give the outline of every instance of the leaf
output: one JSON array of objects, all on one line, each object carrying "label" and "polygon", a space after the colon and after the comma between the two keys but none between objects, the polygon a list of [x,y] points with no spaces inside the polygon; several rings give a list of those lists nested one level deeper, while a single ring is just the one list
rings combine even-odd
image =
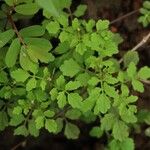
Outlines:
[{"label": "leaf", "polygon": [[58,79],[56,79],[56,84],[58,89],[60,90],[64,89],[65,85],[65,79],[63,75],[60,75]]},{"label": "leaf", "polygon": [[73,14],[75,15],[73,16],[80,17],[84,15],[86,10],[87,10],[87,5],[80,4],[77,8]]},{"label": "leaf", "polygon": [[90,75],[87,73],[83,73],[79,74],[76,78],[76,80],[80,82],[81,86],[86,86],[90,78]]},{"label": "leaf", "polygon": [[72,59],[66,60],[65,60],[63,64],[60,66],[60,69],[65,77],[66,76],[72,77],[76,75],[80,70],[80,66],[79,65],[76,61],[71,58]]},{"label": "leaf", "polygon": [[57,97],[58,103],[57,101],[59,108],[63,108],[67,103],[66,98],[66,96],[64,92],[59,92]]},{"label": "leaf", "polygon": [[12,116],[9,124],[12,126],[17,126],[21,124],[25,119],[25,117],[21,114],[17,115],[14,115]]},{"label": "leaf", "polygon": [[0,131],[4,130],[8,125],[8,120],[7,113],[3,111],[0,111]]},{"label": "leaf", "polygon": [[71,109],[69,110],[65,113],[65,117],[70,118],[68,119],[74,120],[79,119],[81,115],[81,112],[77,109]]},{"label": "leaf", "polygon": [[19,33],[20,33],[22,37],[36,37],[44,35],[45,31],[43,27],[39,25],[31,25],[33,26],[26,27],[20,30]]},{"label": "leaf", "polygon": [[29,79],[26,85],[26,89],[27,91],[31,91],[32,89],[36,88],[37,80],[34,78],[30,78],[32,79]]},{"label": "leaf", "polygon": [[35,119],[36,127],[38,129],[42,129],[40,128],[44,127],[44,116],[40,116]]},{"label": "leaf", "polygon": [[11,77],[13,78],[18,82],[24,82],[29,78],[30,74],[26,71],[22,69],[18,68],[17,70],[11,72]]},{"label": "leaf", "polygon": [[45,116],[48,117],[53,117],[55,114],[55,112],[51,110],[46,110],[44,113]]},{"label": "leaf", "polygon": [[1,48],[7,44],[10,40],[11,39],[12,39],[15,34],[13,30],[14,29],[9,29],[11,30],[8,30],[4,32],[0,33],[0,48]]},{"label": "leaf", "polygon": [[127,73],[130,78],[134,78],[136,73],[136,67],[134,63],[132,62],[131,62],[128,67],[127,69]]},{"label": "leaf", "polygon": [[92,86],[96,86],[100,81],[97,77],[93,76],[95,77],[91,77],[91,78],[88,82],[88,84]]},{"label": "leaf", "polygon": [[41,80],[40,85],[41,89],[44,91],[46,89],[47,81],[48,80],[44,81],[46,80]]},{"label": "leaf", "polygon": [[51,119],[46,119],[45,125],[45,129],[46,129],[51,133],[55,133],[57,130],[57,124],[55,120]]},{"label": "leaf", "polygon": [[102,130],[104,130],[108,131],[112,129],[114,124],[116,121],[114,114],[110,113],[106,114],[101,120],[101,126]]},{"label": "leaf", "polygon": [[0,73],[0,83],[7,83],[8,82],[8,78],[6,72],[2,71]]},{"label": "leaf", "polygon": [[87,48],[85,44],[83,43],[79,43],[78,45],[77,43],[76,50],[75,48],[76,52],[77,52],[81,55],[82,55],[86,52],[84,51],[87,51]]},{"label": "leaf", "polygon": [[118,96],[118,94],[114,87],[109,85],[105,82],[104,85],[104,89],[106,94],[109,96],[114,98]]},{"label": "leaf", "polygon": [[14,106],[13,113],[13,114],[18,115],[22,113],[22,109],[21,106],[16,106],[15,108]]},{"label": "leaf", "polygon": [[19,59],[20,65],[24,70],[29,71],[30,71],[34,74],[36,74],[38,71],[38,64],[34,62],[29,58],[28,54],[26,54],[26,49],[23,47],[22,46]]},{"label": "leaf", "polygon": [[54,60],[54,56],[50,53],[48,53],[48,52],[44,50],[39,48],[39,47],[33,45],[29,45],[27,50],[29,57],[30,55],[31,60],[32,60],[37,63],[38,63],[38,59],[39,60],[42,62],[47,63]]},{"label": "leaf", "polygon": [[145,66],[141,68],[138,73],[138,77],[141,79],[146,80],[150,78],[150,68],[146,66]]},{"label": "leaf", "polygon": [[94,137],[99,138],[103,135],[103,132],[101,128],[97,126],[96,126],[92,128],[90,132],[90,136]]},{"label": "leaf", "polygon": [[67,122],[66,124],[64,133],[67,138],[70,139],[77,139],[79,136],[80,132],[79,128],[75,125],[71,123]]},{"label": "leaf", "polygon": [[97,31],[100,31],[108,29],[109,25],[109,21],[107,20],[100,20],[96,23],[96,27]]},{"label": "leaf", "polygon": [[135,51],[128,51],[123,57],[124,66],[127,67],[132,61],[136,66],[138,64],[139,60],[139,56],[137,52]]},{"label": "leaf", "polygon": [[16,6],[15,9],[16,12],[23,15],[32,15],[36,14],[39,10],[39,8],[37,4],[35,3],[28,3],[24,4],[21,4]]},{"label": "leaf", "polygon": [[55,21],[51,21],[51,22],[47,24],[46,28],[50,34],[57,34],[59,32],[60,28],[60,27],[59,23]]},{"label": "leaf", "polygon": [[27,129],[24,125],[22,125],[18,127],[14,130],[14,135],[22,135],[26,137],[26,135],[27,137],[29,133]]},{"label": "leaf", "polygon": [[127,125],[122,121],[118,121],[120,120],[116,121],[113,127],[113,135],[115,139],[121,141],[125,140],[128,136],[129,134]]},{"label": "leaf", "polygon": [[81,85],[79,81],[69,81],[65,86],[65,90],[70,91],[78,89]]},{"label": "leaf", "polygon": [[55,4],[54,6],[54,2],[51,0],[45,0],[47,1],[43,0],[36,0],[36,1],[40,7],[41,7],[52,15],[56,17],[60,16],[59,15],[58,10],[57,11]]},{"label": "leaf", "polygon": [[28,123],[28,130],[31,135],[35,137],[38,137],[39,135],[39,131],[36,127],[35,121],[33,120],[29,120]]},{"label": "leaf", "polygon": [[133,89],[139,92],[143,93],[144,91],[144,87],[143,83],[142,83],[139,81],[135,79],[131,81],[133,82],[132,83]]},{"label": "leaf", "polygon": [[133,139],[129,138],[126,138],[125,140],[121,142],[117,140],[113,139],[109,144],[110,150],[134,150],[135,148]]},{"label": "leaf", "polygon": [[9,67],[13,67],[16,63],[18,55],[20,51],[21,47],[19,39],[14,39],[11,44],[6,54],[5,61],[5,62],[8,68]]},{"label": "leaf", "polygon": [[81,96],[77,93],[71,93],[69,94],[68,95],[68,102],[72,107],[73,108],[80,108],[82,105],[82,100],[83,100]]},{"label": "leaf", "polygon": [[111,105],[110,106],[110,101],[108,97],[106,95],[102,94],[101,94],[98,99],[96,103],[96,106],[95,106],[98,110],[99,111],[95,114],[98,114],[100,112],[104,114],[108,111]]},{"label": "leaf", "polygon": [[123,103],[119,106],[119,113],[121,117],[122,120],[128,123],[136,123],[137,121],[137,116],[136,118],[135,114],[137,111],[136,107],[132,105],[130,107],[130,104],[128,109]]},{"label": "leaf", "polygon": [[58,95],[58,91],[57,88],[53,88],[50,92],[51,97],[52,101],[56,100]]},{"label": "leaf", "polygon": [[44,38],[24,38],[24,42],[28,45],[34,45],[39,48],[43,50],[48,52],[49,51],[52,49],[52,45],[49,40],[48,40]]},{"label": "leaf", "polygon": [[57,47],[55,48],[55,52],[58,54],[63,54],[67,52],[70,48],[69,42],[65,41],[66,42],[59,43]]}]

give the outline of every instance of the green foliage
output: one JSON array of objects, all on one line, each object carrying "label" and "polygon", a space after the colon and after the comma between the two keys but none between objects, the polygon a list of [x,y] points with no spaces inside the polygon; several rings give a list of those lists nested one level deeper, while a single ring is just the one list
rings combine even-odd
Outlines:
[{"label": "green foliage", "polygon": [[142,23],[143,26],[146,27],[149,25],[150,21],[150,2],[148,1],[144,1],[143,4],[143,6],[140,10],[141,15],[138,20],[141,24]]},{"label": "green foliage", "polygon": [[[137,67],[139,60],[138,53],[130,51],[125,54],[123,58],[123,64],[120,65],[119,61],[114,58],[114,54],[118,54],[118,46],[122,40],[119,34],[112,33],[109,29],[109,20],[101,20],[95,21],[91,19],[87,21],[79,18],[83,16],[87,8],[84,4],[77,6],[76,10],[70,15],[71,0],[20,0],[16,1],[12,0],[3,0],[5,7],[0,12],[0,22],[5,22],[6,17],[5,12],[10,13],[8,17],[8,23],[4,26],[0,24],[0,131],[4,130],[8,126],[14,126],[14,134],[26,136],[31,135],[36,137],[40,135],[40,130],[45,129],[50,133],[57,134],[62,131],[68,139],[77,139],[80,134],[80,130],[75,121],[80,120],[86,123],[91,123],[99,119],[99,124],[95,126],[89,131],[89,135],[98,138],[109,134],[109,142],[108,147],[112,150],[134,150],[134,143],[130,137],[130,130],[137,122],[143,122],[150,125],[150,114],[146,112],[137,115],[137,111],[136,102],[138,98],[133,91],[140,92],[144,92],[144,88],[143,81],[150,79],[150,69],[147,65],[139,69]],[[40,12],[38,10],[42,10],[43,17],[39,25],[26,26],[22,25],[19,31],[15,25],[18,20],[26,17],[32,20],[33,16]],[[144,10],[149,9],[149,2],[144,2]],[[149,137],[149,127],[145,132]],[[144,116],[143,121],[139,115]],[[147,24],[142,21],[146,27]]]}]

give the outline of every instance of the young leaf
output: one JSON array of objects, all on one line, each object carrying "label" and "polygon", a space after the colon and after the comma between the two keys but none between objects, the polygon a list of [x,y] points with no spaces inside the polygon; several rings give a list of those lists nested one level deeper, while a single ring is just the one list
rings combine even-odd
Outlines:
[{"label": "young leaf", "polygon": [[43,27],[39,25],[34,25],[27,27],[20,30],[19,33],[22,35],[20,36],[27,37],[36,37],[44,35],[45,31]]},{"label": "young leaf", "polygon": [[36,1],[40,7],[41,7],[52,15],[56,17],[60,16],[59,15],[58,11],[55,5],[53,4],[55,3],[51,0],[45,0],[47,1],[43,0],[36,0]]},{"label": "young leaf", "polygon": [[64,89],[65,83],[65,79],[63,75],[60,75],[58,79],[56,79],[56,85],[59,90],[60,90]]},{"label": "young leaf", "polygon": [[13,115],[9,123],[11,126],[17,126],[22,123],[25,119],[25,117],[21,114],[17,115]]},{"label": "young leaf", "polygon": [[101,120],[101,126],[102,130],[104,130],[108,131],[112,129],[114,124],[116,121],[114,114],[109,113],[105,115]]},{"label": "young leaf", "polygon": [[37,117],[35,121],[36,125],[37,130],[38,129],[42,129],[40,128],[44,127],[44,116],[41,116]]},{"label": "young leaf", "polygon": [[33,120],[29,120],[28,123],[28,130],[31,135],[35,137],[38,137],[39,135],[39,131],[36,127],[35,121]]},{"label": "young leaf", "polygon": [[51,133],[55,133],[57,130],[57,124],[55,120],[51,119],[46,119],[45,125],[45,129],[46,129]]},{"label": "young leaf", "polygon": [[30,71],[35,74],[38,72],[38,64],[34,62],[29,58],[28,54],[26,54],[26,49],[23,47],[22,46],[19,59],[20,65],[24,70],[29,71]]},{"label": "young leaf", "polygon": [[79,128],[75,125],[71,123],[67,122],[66,124],[64,133],[68,139],[77,139],[79,136],[80,132]]},{"label": "young leaf", "polygon": [[[102,94],[101,94],[98,99],[96,103],[96,106],[94,106],[98,109],[98,110],[97,114],[100,110],[101,113],[105,114],[108,110],[110,107],[110,101],[108,97],[106,95]],[[97,107],[98,107],[99,108],[97,108]]]},{"label": "young leaf", "polygon": [[71,58],[72,59],[66,60],[63,62],[65,63],[60,66],[60,69],[65,77],[66,76],[72,77],[76,75],[80,70],[80,66],[79,65],[76,61]]},{"label": "young leaf", "polygon": [[32,89],[36,88],[37,80],[34,78],[30,78],[32,79],[29,79],[26,85],[26,89],[27,91],[31,91]]},{"label": "young leaf", "polygon": [[149,79],[150,77],[150,68],[146,66],[144,67],[143,67],[139,70],[138,75],[139,78],[145,80]]},{"label": "young leaf", "polygon": [[81,96],[77,93],[71,93],[69,94],[68,95],[68,102],[72,107],[73,108],[81,108],[82,104],[82,100],[83,100]]},{"label": "young leaf", "polygon": [[4,111],[0,111],[0,131],[4,130],[8,125],[8,120],[7,113]]},{"label": "young leaf", "polygon": [[77,17],[80,17],[84,15],[86,10],[87,10],[87,5],[80,4],[77,8],[73,14]]},{"label": "young leaf", "polygon": [[79,81],[71,81],[67,83],[65,87],[65,90],[70,91],[78,89],[81,85]]},{"label": "young leaf", "polygon": [[127,73],[130,78],[134,78],[136,73],[136,67],[134,63],[132,62],[131,62],[128,67],[127,69]]},{"label": "young leaf", "polygon": [[129,134],[127,125],[122,121],[118,121],[120,120],[116,121],[113,127],[113,135],[115,139],[121,141],[125,140],[128,136]]},{"label": "young leaf", "polygon": [[22,135],[26,137],[26,135],[27,137],[29,133],[27,129],[24,125],[22,125],[18,127],[14,130],[14,135]]},{"label": "young leaf", "polygon": [[105,82],[104,85],[104,89],[106,94],[109,96],[114,98],[118,96],[118,94],[114,87],[109,85]]},{"label": "young leaf", "polygon": [[143,93],[144,91],[144,87],[143,83],[135,79],[131,81],[133,82],[132,83],[133,89],[139,92]]},{"label": "young leaf", "polygon": [[35,3],[28,3],[24,4],[21,4],[16,6],[15,9],[16,12],[23,15],[32,15],[36,14],[39,10],[39,8],[37,4]]},{"label": "young leaf", "polygon": [[103,135],[103,132],[101,128],[97,126],[96,126],[92,128],[90,132],[90,136],[94,137],[99,138]]},{"label": "young leaf", "polygon": [[139,60],[139,56],[137,52],[133,51],[129,51],[124,55],[123,59],[124,65],[126,68],[132,61],[136,66],[138,64]]},{"label": "young leaf", "polygon": [[100,20],[96,23],[96,27],[97,31],[101,31],[107,29],[108,29],[109,25],[109,21],[107,20]]},{"label": "young leaf", "polygon": [[81,112],[77,109],[71,109],[67,111],[65,115],[65,117],[70,118],[68,119],[74,120],[79,119],[81,115]]},{"label": "young leaf", "polygon": [[46,27],[46,28],[50,34],[57,34],[60,29],[60,26],[58,22],[54,21],[53,22],[51,21]]},{"label": "young leaf", "polygon": [[18,82],[24,82],[29,78],[30,74],[26,71],[22,69],[18,68],[17,70],[11,72],[11,74],[12,78],[13,78]]},{"label": "young leaf", "polygon": [[9,67],[13,67],[16,63],[17,58],[21,48],[20,42],[18,38],[16,39],[14,39],[11,44],[6,54],[5,61],[6,65]]},{"label": "young leaf", "polygon": [[6,72],[2,71],[0,73],[0,83],[7,83],[8,82],[8,78]]},{"label": "young leaf", "polygon": [[66,98],[66,96],[64,92],[60,92],[59,94],[58,92],[58,98],[57,96],[58,103],[57,101],[59,108],[63,108],[66,104],[67,103]]},{"label": "young leaf", "polygon": [[44,113],[45,116],[48,117],[53,117],[55,114],[55,112],[51,110],[46,110]]},{"label": "young leaf", "polygon": [[75,48],[76,52],[77,52],[81,55],[83,55],[86,50],[87,52],[87,48],[85,44],[84,43],[80,43],[76,46],[76,50]]}]

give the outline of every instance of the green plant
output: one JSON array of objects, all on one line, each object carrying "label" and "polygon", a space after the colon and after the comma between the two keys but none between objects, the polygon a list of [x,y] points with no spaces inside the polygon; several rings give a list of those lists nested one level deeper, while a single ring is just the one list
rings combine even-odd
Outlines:
[{"label": "green plant", "polygon": [[[43,127],[51,133],[57,134],[62,131],[68,139],[78,139],[80,130],[75,121],[80,120],[86,123],[91,123],[98,119],[99,124],[93,127],[89,133],[92,136],[100,138],[104,134],[108,134],[108,147],[112,150],[130,150],[134,149],[134,144],[133,139],[129,137],[130,132],[137,120],[137,109],[136,102],[138,98],[132,91],[144,92],[144,87],[142,82],[150,78],[150,68],[144,66],[138,70],[136,66],[139,60],[138,52],[130,51],[123,57],[123,66],[119,62],[113,55],[118,54],[118,45],[122,42],[122,38],[117,34],[112,33],[109,29],[109,20],[98,20],[97,22],[91,19],[86,21],[80,18],[86,10],[86,5],[79,5],[76,10],[72,13],[70,11],[71,0],[18,0],[4,0],[1,6],[0,17],[0,108],[0,130],[4,130],[8,126],[14,126],[14,134],[27,136],[30,135],[37,137]],[[24,19],[31,20],[41,9],[43,14],[40,25],[31,25],[27,27],[23,27],[19,30],[16,26],[17,21]]]},{"label": "green plant", "polygon": [[149,25],[150,21],[150,2],[149,1],[145,1],[143,2],[143,6],[140,10],[141,15],[142,14],[139,18],[138,21],[143,24],[144,27],[147,27]]}]

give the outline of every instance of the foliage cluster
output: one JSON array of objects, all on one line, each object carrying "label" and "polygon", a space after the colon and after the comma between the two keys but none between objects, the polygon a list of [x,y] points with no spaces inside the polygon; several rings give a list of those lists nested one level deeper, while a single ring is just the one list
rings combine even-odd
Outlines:
[{"label": "foliage cluster", "polygon": [[[108,143],[107,148],[113,150],[134,150],[134,143],[133,139],[129,137],[130,133],[139,122],[146,122],[150,124],[149,112],[143,111],[137,114],[137,108],[136,103],[138,99],[134,91],[142,93],[144,89],[143,81],[150,78],[150,68],[145,66],[137,70],[137,65],[139,61],[138,53],[129,51],[123,58],[123,65],[114,57],[119,52],[118,45],[123,41],[119,34],[113,33],[109,30],[109,20],[101,20],[95,21],[91,19],[87,21],[82,18],[86,10],[87,6],[82,4],[78,6],[74,12],[70,12],[71,0],[3,0],[0,12],[0,129],[1,131],[10,126],[14,127],[14,135],[21,135],[26,136],[30,135],[38,137],[41,129],[45,129],[54,134],[61,132],[69,139],[75,139],[79,138],[80,132],[77,122],[79,120],[88,124],[90,123],[97,122],[97,125],[93,127],[89,133],[92,136],[99,138],[106,134],[108,137]],[[28,26],[27,27],[22,25],[20,29],[15,26],[21,20],[31,20],[37,15],[42,13],[42,18],[41,23]],[[149,5],[144,5],[143,11],[145,12]],[[145,26],[148,24],[142,21]]]}]

